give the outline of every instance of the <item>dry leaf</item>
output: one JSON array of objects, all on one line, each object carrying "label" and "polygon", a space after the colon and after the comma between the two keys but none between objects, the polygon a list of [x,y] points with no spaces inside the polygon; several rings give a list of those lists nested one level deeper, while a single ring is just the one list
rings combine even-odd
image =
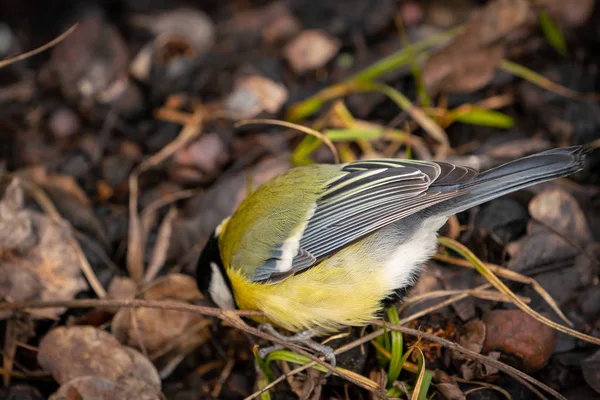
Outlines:
[{"label": "dry leaf", "polygon": [[23,171],[21,176],[29,178],[42,188],[49,196],[60,215],[70,222],[73,227],[79,230],[90,234],[106,246],[108,246],[108,241],[102,224],[95,214],[92,204],[84,191],[73,177],[65,175],[48,174],[44,167],[39,167]]},{"label": "dry leaf", "polygon": [[125,395],[139,392],[140,396],[134,398],[159,399],[161,384],[160,378],[154,366],[139,352],[131,348],[123,346],[109,333],[90,326],[73,326],[71,327],[60,327],[51,331],[41,340],[37,357],[40,365],[51,373],[59,384],[64,385],[55,395],[54,399],[68,399],[67,395],[78,392],[84,400],[96,393],[98,399],[131,398]]},{"label": "dry leaf", "polygon": [[[14,179],[6,190],[4,197],[0,202],[0,248],[4,250],[2,256],[3,260],[0,264],[0,297],[16,302],[28,300],[56,301],[73,299],[77,293],[89,287],[81,274],[79,257],[71,231],[67,224],[62,224],[40,213],[25,209],[23,192],[18,179]],[[54,317],[65,311],[62,307],[35,311],[37,315]],[[5,313],[1,316],[6,317],[10,313]]]},{"label": "dry leaf", "polygon": [[95,376],[83,376],[72,380],[61,386],[58,391],[51,395],[48,400],[85,400],[89,399],[100,400],[127,399],[146,400],[157,400],[162,399],[157,392],[156,387],[147,384],[147,382],[133,378],[128,379],[127,384],[122,384],[103,378]]},{"label": "dry leaf", "polygon": [[[121,308],[112,320],[111,331],[121,343],[147,351],[151,358],[156,358],[170,348],[186,351],[204,342],[208,333],[205,329],[208,325],[208,320],[201,316],[187,312],[149,308],[133,309]],[[169,274],[157,280],[141,294],[144,300],[167,300],[190,301],[202,298],[194,279],[188,275],[178,274]]]},{"label": "dry leaf", "polygon": [[441,91],[448,92],[470,92],[481,88],[492,78],[497,65],[504,55],[507,38],[520,28],[524,27],[531,19],[534,14],[530,3],[525,0],[497,0],[488,3],[485,7],[473,14],[464,32],[455,37],[450,43],[428,59],[423,70],[423,81],[431,94],[435,94]]},{"label": "dry leaf", "polygon": [[472,351],[477,353],[481,353],[486,333],[485,324],[479,319],[475,319],[465,324],[458,340],[460,345]]}]

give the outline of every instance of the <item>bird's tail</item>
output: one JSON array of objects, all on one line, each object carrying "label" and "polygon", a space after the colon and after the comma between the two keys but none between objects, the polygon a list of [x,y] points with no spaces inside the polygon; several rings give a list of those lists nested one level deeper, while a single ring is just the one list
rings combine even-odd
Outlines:
[{"label": "bird's tail", "polygon": [[455,189],[464,189],[469,190],[467,194],[440,204],[434,207],[433,214],[448,216],[455,214],[499,197],[536,184],[567,176],[579,171],[583,168],[586,156],[591,150],[583,146],[572,146],[548,150],[512,161],[481,173],[471,181],[456,185]]}]

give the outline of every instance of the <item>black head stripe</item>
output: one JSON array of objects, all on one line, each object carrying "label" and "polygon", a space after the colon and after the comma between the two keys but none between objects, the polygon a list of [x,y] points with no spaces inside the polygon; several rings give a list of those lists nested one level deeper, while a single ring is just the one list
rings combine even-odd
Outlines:
[{"label": "black head stripe", "polygon": [[203,295],[210,298],[209,289],[212,277],[212,273],[211,262],[217,265],[231,293],[233,293],[232,286],[224,267],[220,254],[219,248],[218,237],[216,234],[211,235],[201,253],[197,263],[196,272],[196,278],[198,286]]}]

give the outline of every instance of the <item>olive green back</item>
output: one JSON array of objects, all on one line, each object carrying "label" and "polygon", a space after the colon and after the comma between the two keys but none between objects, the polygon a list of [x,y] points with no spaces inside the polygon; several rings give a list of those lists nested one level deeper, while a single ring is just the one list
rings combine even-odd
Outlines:
[{"label": "olive green back", "polygon": [[346,174],[336,165],[321,164],[294,168],[281,175],[274,178],[262,185],[243,201],[233,215],[228,223],[220,241],[221,247],[221,256],[224,264],[249,276],[269,258],[273,249],[300,230],[306,222],[320,195],[325,189],[326,185],[334,178]]}]

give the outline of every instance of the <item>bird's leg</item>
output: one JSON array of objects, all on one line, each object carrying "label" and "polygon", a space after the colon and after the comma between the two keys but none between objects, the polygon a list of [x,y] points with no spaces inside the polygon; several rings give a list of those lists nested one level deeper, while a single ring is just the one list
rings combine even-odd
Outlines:
[{"label": "bird's leg", "polygon": [[[313,337],[317,336],[323,332],[319,329],[313,330],[305,330],[291,336],[286,336],[279,333],[269,324],[266,323],[259,326],[259,330],[266,332],[271,335],[284,342],[294,344],[303,345],[311,349],[324,355],[325,359],[330,363],[334,369],[336,365],[336,357],[334,351],[331,347],[322,344],[312,340]],[[273,345],[259,350],[259,354],[261,358],[265,358],[270,353],[274,351],[283,349],[285,347],[281,345]],[[331,371],[328,371],[325,377],[331,376]]]}]

